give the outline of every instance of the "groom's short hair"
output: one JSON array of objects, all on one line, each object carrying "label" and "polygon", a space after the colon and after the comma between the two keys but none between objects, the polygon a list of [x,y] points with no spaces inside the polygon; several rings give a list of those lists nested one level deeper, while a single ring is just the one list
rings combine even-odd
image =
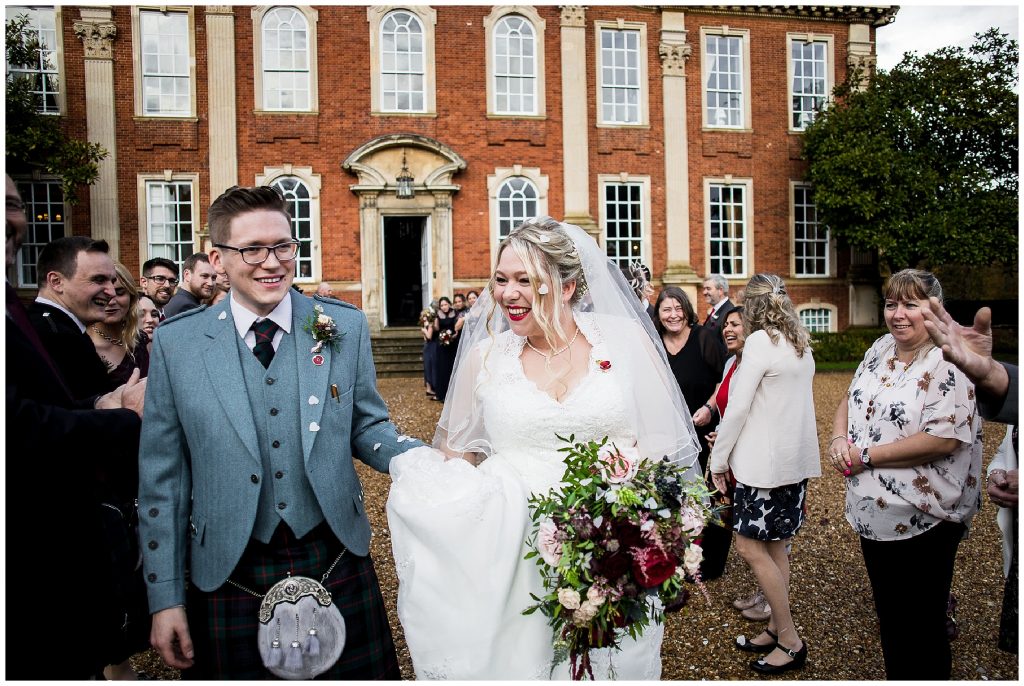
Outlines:
[{"label": "groom's short hair", "polygon": [[279,211],[287,218],[290,224],[291,218],[288,208],[288,204],[278,189],[268,186],[244,187],[234,186],[227,189],[211,204],[208,215],[209,233],[211,241],[216,244],[224,244],[230,240],[230,223],[237,216],[251,211],[262,210]]}]

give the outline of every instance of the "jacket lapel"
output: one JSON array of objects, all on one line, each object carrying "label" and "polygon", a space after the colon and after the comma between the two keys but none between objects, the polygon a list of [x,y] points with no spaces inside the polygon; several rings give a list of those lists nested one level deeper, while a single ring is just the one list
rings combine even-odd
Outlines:
[{"label": "jacket lapel", "polygon": [[336,353],[326,345],[322,352],[323,364],[317,366],[313,361],[315,355],[309,351],[316,344],[311,334],[304,329],[306,320],[314,315],[313,302],[308,297],[292,293],[292,304],[293,328],[291,336],[298,377],[302,443],[304,460],[308,462],[314,443],[320,432],[311,430],[314,424],[319,427],[326,403],[332,401],[329,392],[329,374],[332,361],[331,355]]},{"label": "jacket lapel", "polygon": [[227,298],[209,310],[209,324],[204,333],[209,340],[205,347],[204,362],[216,396],[229,421],[244,445],[257,463],[261,462],[256,429],[253,418],[236,341],[237,334]]}]

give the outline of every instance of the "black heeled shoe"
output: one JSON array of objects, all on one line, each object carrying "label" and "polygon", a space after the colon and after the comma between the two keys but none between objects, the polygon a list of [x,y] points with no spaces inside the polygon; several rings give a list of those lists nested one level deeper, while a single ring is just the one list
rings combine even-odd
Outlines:
[{"label": "black heeled shoe", "polygon": [[804,640],[803,645],[799,651],[795,651],[778,644],[774,646],[786,653],[793,659],[789,662],[781,665],[773,665],[765,661],[764,657],[750,663],[751,668],[755,671],[767,675],[777,675],[792,670],[801,668],[805,665],[808,653],[807,642]]},{"label": "black heeled shoe", "polygon": [[769,629],[764,630],[771,637],[772,642],[768,644],[757,644],[753,643],[744,636],[738,637],[734,643],[735,647],[743,651],[756,653],[769,652],[777,646],[778,636]]}]

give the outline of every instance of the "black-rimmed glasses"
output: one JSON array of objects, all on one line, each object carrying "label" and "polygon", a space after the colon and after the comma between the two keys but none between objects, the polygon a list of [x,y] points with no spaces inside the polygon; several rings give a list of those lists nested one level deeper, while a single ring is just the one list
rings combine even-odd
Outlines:
[{"label": "black-rimmed glasses", "polygon": [[246,264],[259,265],[267,260],[272,249],[279,262],[286,262],[296,259],[300,243],[297,239],[288,242],[269,246],[249,246],[241,248],[222,244],[214,244],[214,247],[237,251]]},{"label": "black-rimmed glasses", "polygon": [[158,285],[162,285],[166,283],[170,284],[171,286],[175,286],[179,283],[179,279],[174,277],[169,277],[162,275],[153,275],[151,276],[144,276],[142,277],[148,280],[151,280]]}]

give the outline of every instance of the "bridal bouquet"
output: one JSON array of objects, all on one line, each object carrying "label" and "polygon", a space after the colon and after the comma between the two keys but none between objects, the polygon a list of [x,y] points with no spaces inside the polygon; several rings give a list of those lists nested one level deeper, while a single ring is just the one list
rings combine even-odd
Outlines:
[{"label": "bridal bouquet", "polygon": [[442,329],[439,333],[438,338],[441,345],[446,346],[451,345],[453,338],[453,332],[448,329]]},{"label": "bridal bouquet", "polygon": [[[600,442],[581,443],[558,436],[569,445],[559,450],[566,454],[562,485],[545,495],[536,495],[529,499],[533,524],[526,559],[537,559],[546,594],[523,612],[529,615],[539,610],[548,618],[554,634],[555,664],[569,658],[571,679],[594,678],[589,657],[590,648],[617,647],[626,634],[636,639],[651,622],[651,597],[658,597],[666,607],[680,608],[690,596],[683,583],[688,577],[698,581],[702,550],[693,541],[713,515],[707,505],[709,492],[703,481],[685,482],[685,468],[663,460],[644,460],[633,448],[619,448],[605,438]],[[656,622],[663,620],[661,612],[653,614]]]}]

